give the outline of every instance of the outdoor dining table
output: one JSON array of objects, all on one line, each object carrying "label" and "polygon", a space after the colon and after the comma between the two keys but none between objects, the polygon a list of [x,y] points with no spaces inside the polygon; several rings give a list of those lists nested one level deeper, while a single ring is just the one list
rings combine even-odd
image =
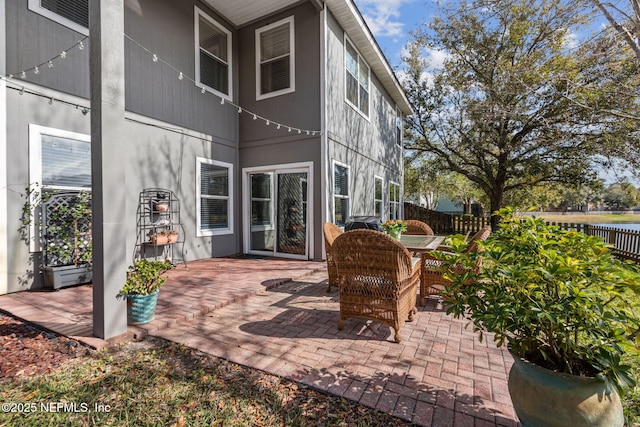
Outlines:
[{"label": "outdoor dining table", "polygon": [[429,251],[434,250],[440,246],[444,240],[446,236],[428,235],[401,235],[399,240],[401,244],[407,248],[411,253],[417,254]]}]

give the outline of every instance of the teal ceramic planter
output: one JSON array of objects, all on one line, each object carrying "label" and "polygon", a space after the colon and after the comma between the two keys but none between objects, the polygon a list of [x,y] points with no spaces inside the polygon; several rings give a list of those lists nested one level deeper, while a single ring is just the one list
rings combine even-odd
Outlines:
[{"label": "teal ceramic planter", "polygon": [[565,427],[570,426],[593,427],[622,427],[624,423],[623,409],[619,396],[615,390],[607,391],[604,382],[597,379],[553,372],[528,362],[512,354],[514,362],[509,375],[509,391],[516,413],[524,427]]},{"label": "teal ceramic planter", "polygon": [[155,291],[157,292],[147,295],[127,295],[127,323],[130,325],[136,325],[148,323],[154,320],[159,290]]}]

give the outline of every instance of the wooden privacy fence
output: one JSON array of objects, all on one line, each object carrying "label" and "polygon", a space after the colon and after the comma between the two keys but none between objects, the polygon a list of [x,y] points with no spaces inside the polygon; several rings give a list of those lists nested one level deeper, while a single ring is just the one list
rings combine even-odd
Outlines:
[{"label": "wooden privacy fence", "polygon": [[[453,215],[429,210],[410,203],[404,203],[405,219],[416,219],[427,223],[433,229],[436,234],[473,234],[491,222],[489,217],[474,217],[467,215]],[[582,231],[586,234],[600,237],[612,246],[612,250],[618,257],[640,262],[640,231],[628,230],[616,228],[577,223],[567,223],[547,222],[547,224],[559,226],[561,229]]]}]

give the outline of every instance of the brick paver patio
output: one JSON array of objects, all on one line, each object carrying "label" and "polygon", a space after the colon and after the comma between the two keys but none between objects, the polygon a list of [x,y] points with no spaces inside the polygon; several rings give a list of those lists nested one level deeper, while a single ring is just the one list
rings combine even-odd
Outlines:
[{"label": "brick paver patio", "polygon": [[[297,381],[315,388],[353,400],[422,426],[518,426],[507,388],[507,376],[512,360],[508,352],[486,342],[480,343],[463,321],[452,319],[433,298],[420,308],[414,322],[405,324],[401,331],[403,342],[394,344],[392,330],[383,324],[362,319],[349,319],[341,332],[337,328],[339,313],[338,291],[326,292],[326,268],[324,263],[265,259],[217,258],[194,262],[171,271],[169,280],[161,292],[155,321],[142,327],[129,327],[129,336],[141,337],[150,334],[178,342],[215,356]],[[0,309],[23,319],[75,338],[95,347],[101,347],[108,343],[91,336],[91,286],[80,286],[52,292],[26,292],[0,296]]]}]

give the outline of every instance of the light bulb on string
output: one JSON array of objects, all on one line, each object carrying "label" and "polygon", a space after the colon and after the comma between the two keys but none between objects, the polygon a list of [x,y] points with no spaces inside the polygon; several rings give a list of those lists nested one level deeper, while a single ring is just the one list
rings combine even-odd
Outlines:
[{"label": "light bulb on string", "polygon": [[255,114],[253,114],[253,120],[257,120],[257,115]]},{"label": "light bulb on string", "polygon": [[279,123],[277,126],[278,131],[280,129],[281,127],[281,126]]},{"label": "light bulb on string", "polygon": [[180,72],[178,78],[179,80],[183,80],[183,74],[184,73]]},{"label": "light bulb on string", "polygon": [[306,134],[309,135],[310,135],[310,133],[307,129]]},{"label": "light bulb on string", "polygon": [[288,129],[288,132],[292,132],[290,131],[292,130],[290,126]]},{"label": "light bulb on string", "polygon": [[268,120],[266,120],[266,126],[269,126],[270,125],[270,121]]},{"label": "light bulb on string", "polygon": [[62,51],[60,55],[61,60],[62,59],[65,59],[67,54],[66,51]]},{"label": "light bulb on string", "polygon": [[84,50],[84,45],[82,41],[80,41],[78,46],[79,48],[79,50]]},{"label": "light bulb on string", "polygon": [[242,109],[241,107],[238,107],[238,113],[241,114],[243,110]]},{"label": "light bulb on string", "polygon": [[201,90],[201,93],[204,94],[206,90],[204,86],[203,86]]},{"label": "light bulb on string", "polygon": [[53,98],[50,98],[48,103],[50,104],[48,105],[52,105],[53,101]]},{"label": "light bulb on string", "polygon": [[14,75],[13,77],[13,74],[9,74],[8,78],[11,79],[13,79]]},{"label": "light bulb on string", "polygon": [[26,72],[24,71],[22,71],[20,76],[22,79],[26,79]]},{"label": "light bulb on string", "polygon": [[301,134],[301,130],[299,128],[298,130],[298,134]]},{"label": "light bulb on string", "polygon": [[35,66],[37,67],[34,67],[34,74],[38,75],[40,72],[39,67]]},{"label": "light bulb on string", "polygon": [[49,69],[50,68],[53,68],[53,62],[50,60],[49,60],[47,65]]},{"label": "light bulb on string", "polygon": [[24,87],[21,87],[20,91],[19,92],[20,95],[23,95],[24,93]]},{"label": "light bulb on string", "polygon": [[154,61],[152,62],[158,62],[158,58],[156,54],[153,54],[152,60]]}]

